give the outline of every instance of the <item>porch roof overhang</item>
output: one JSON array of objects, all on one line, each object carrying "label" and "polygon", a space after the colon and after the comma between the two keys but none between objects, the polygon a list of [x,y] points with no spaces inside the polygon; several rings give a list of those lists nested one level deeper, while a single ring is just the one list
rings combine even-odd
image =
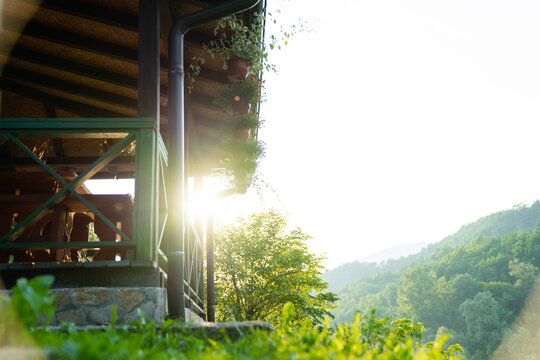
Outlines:
[{"label": "porch roof overhang", "polygon": [[[141,92],[140,78],[144,70],[141,66],[140,37],[145,35],[140,33],[141,23],[139,0],[11,0],[3,2],[0,41],[0,60],[1,118],[124,118],[149,117],[148,113],[141,113],[141,102],[144,96]],[[192,175],[207,175],[220,166],[220,146],[226,121],[221,111],[213,103],[217,86],[229,82],[222,68],[220,58],[206,60],[191,93],[186,92],[185,105],[188,173]],[[175,18],[224,2],[220,0],[185,0],[179,1],[155,0],[160,6],[160,37],[158,58],[159,92],[155,114],[160,119],[155,125],[167,143],[168,123],[167,34]],[[202,44],[212,40],[215,22],[192,29],[185,37],[185,63],[187,67],[191,58],[202,51]],[[87,149],[77,149],[77,160],[68,147],[63,150],[62,142],[55,141],[49,152],[51,159],[60,164],[70,163],[70,157],[77,161],[95,156],[95,142],[88,142]],[[5,143],[0,145],[0,168],[28,168],[28,159],[17,160]],[[107,166],[97,176],[103,178],[117,176],[132,177],[134,172],[130,162],[126,161],[119,173],[117,163],[113,171]],[[248,21],[254,11],[262,12],[263,0],[260,6],[244,16]]]}]

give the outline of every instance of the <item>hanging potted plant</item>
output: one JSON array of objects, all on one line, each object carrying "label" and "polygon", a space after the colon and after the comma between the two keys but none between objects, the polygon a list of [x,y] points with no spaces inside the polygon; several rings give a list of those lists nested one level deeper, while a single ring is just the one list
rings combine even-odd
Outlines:
[{"label": "hanging potted plant", "polygon": [[[222,60],[224,69],[227,70],[230,81],[240,81],[246,78],[249,72],[256,73],[264,69],[268,55],[267,49],[264,43],[264,24],[265,18],[263,14],[256,14],[253,22],[248,26],[244,25],[242,20],[234,16],[227,17],[220,20],[214,30],[214,35],[219,37],[212,41],[205,46],[205,50],[213,54],[219,54]],[[273,68],[269,64],[268,69]]]},{"label": "hanging potted plant", "polygon": [[251,136],[255,134],[258,128],[259,124],[259,119],[257,114],[251,111],[245,114],[235,114],[233,113],[230,121],[233,131],[233,135],[236,140],[248,140]]},{"label": "hanging potted plant", "polygon": [[254,13],[254,19],[249,26],[244,25],[243,21],[235,16],[227,17],[219,20],[214,30],[214,34],[217,38],[203,45],[203,50],[200,54],[193,57],[191,62],[187,68],[186,75],[188,80],[187,87],[190,93],[191,93],[195,79],[200,73],[201,67],[209,56],[214,59],[215,55],[219,55],[222,61],[224,70],[227,70],[230,81],[240,81],[246,78],[250,73],[259,75],[264,71],[276,71],[275,65],[268,62],[268,49],[281,48],[280,43],[286,44],[290,34],[283,31],[279,40],[275,35],[270,36],[268,45],[264,40],[264,33],[265,15]]},{"label": "hanging potted plant", "polygon": [[250,140],[242,141],[234,140],[224,145],[228,157],[223,160],[223,165],[227,174],[232,177],[231,183],[236,188],[238,193],[245,193],[251,184],[260,158],[264,155],[264,144],[261,142],[254,139],[248,139]]},{"label": "hanging potted plant", "polygon": [[218,94],[214,102],[215,105],[225,110],[240,114],[247,114],[252,106],[255,107],[260,102],[262,87],[262,80],[250,74],[245,80],[237,82],[236,81],[226,85],[220,86],[218,89]]}]

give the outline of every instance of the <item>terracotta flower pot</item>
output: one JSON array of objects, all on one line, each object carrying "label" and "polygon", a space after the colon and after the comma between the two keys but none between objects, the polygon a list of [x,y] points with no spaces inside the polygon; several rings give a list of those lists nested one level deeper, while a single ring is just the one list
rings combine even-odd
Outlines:
[{"label": "terracotta flower pot", "polygon": [[233,99],[232,108],[235,113],[242,114],[247,114],[251,107],[251,105],[246,97],[236,96]]},{"label": "terracotta flower pot", "polygon": [[234,135],[235,139],[240,140],[247,140],[250,138],[251,134],[251,129],[249,128],[244,128],[238,127],[240,128],[235,128],[234,133]]},{"label": "terracotta flower pot", "polygon": [[249,70],[249,60],[242,58],[232,58],[227,61],[227,70],[228,76],[231,81],[240,81],[245,80],[248,74]]}]

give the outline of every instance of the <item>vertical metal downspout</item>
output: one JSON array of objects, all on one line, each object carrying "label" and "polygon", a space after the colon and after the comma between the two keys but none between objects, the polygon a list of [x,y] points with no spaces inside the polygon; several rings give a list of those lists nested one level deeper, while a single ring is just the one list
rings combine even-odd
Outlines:
[{"label": "vertical metal downspout", "polygon": [[191,28],[255,7],[260,0],[232,0],[182,17],[175,22],[169,36],[169,57],[168,86],[169,110],[168,118],[169,148],[168,181],[169,199],[169,220],[167,228],[168,260],[168,303],[170,316],[185,320],[184,285],[184,236],[185,232],[184,199],[184,181],[185,171],[184,146],[184,36]]}]

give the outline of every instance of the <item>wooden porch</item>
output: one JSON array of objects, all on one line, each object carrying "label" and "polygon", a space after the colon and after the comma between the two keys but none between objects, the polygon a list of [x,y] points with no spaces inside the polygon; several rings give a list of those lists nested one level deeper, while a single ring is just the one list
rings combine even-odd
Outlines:
[{"label": "wooden porch", "polygon": [[[180,237],[167,236],[168,227],[179,214],[170,208],[171,189],[177,186],[187,187],[187,178],[194,178],[195,187],[221,166],[223,129],[227,122],[222,112],[213,105],[217,84],[227,83],[227,77],[218,59],[206,61],[191,94],[186,93],[184,115],[185,178],[182,185],[167,181],[168,150],[174,140],[169,134],[167,36],[175,19],[223,2],[214,0],[170,2],[163,0],[80,0],[14,0],[3,2],[0,41],[1,90],[0,147],[0,273],[6,287],[12,286],[17,277],[52,273],[56,278],[55,287],[107,286],[166,287],[170,276],[169,254],[183,257],[183,291],[186,307],[206,319],[203,275],[205,252],[213,253],[202,242],[212,234],[204,234],[203,228],[211,229],[211,224],[204,225],[188,214],[181,216],[184,230]],[[136,196],[91,194],[83,183],[90,179],[134,179]],[[212,39],[214,23],[195,28],[185,36],[186,60],[202,51],[202,44]],[[185,188],[185,195],[199,190]],[[243,14],[248,20],[254,10]],[[264,10],[262,2],[256,10]]]}]

